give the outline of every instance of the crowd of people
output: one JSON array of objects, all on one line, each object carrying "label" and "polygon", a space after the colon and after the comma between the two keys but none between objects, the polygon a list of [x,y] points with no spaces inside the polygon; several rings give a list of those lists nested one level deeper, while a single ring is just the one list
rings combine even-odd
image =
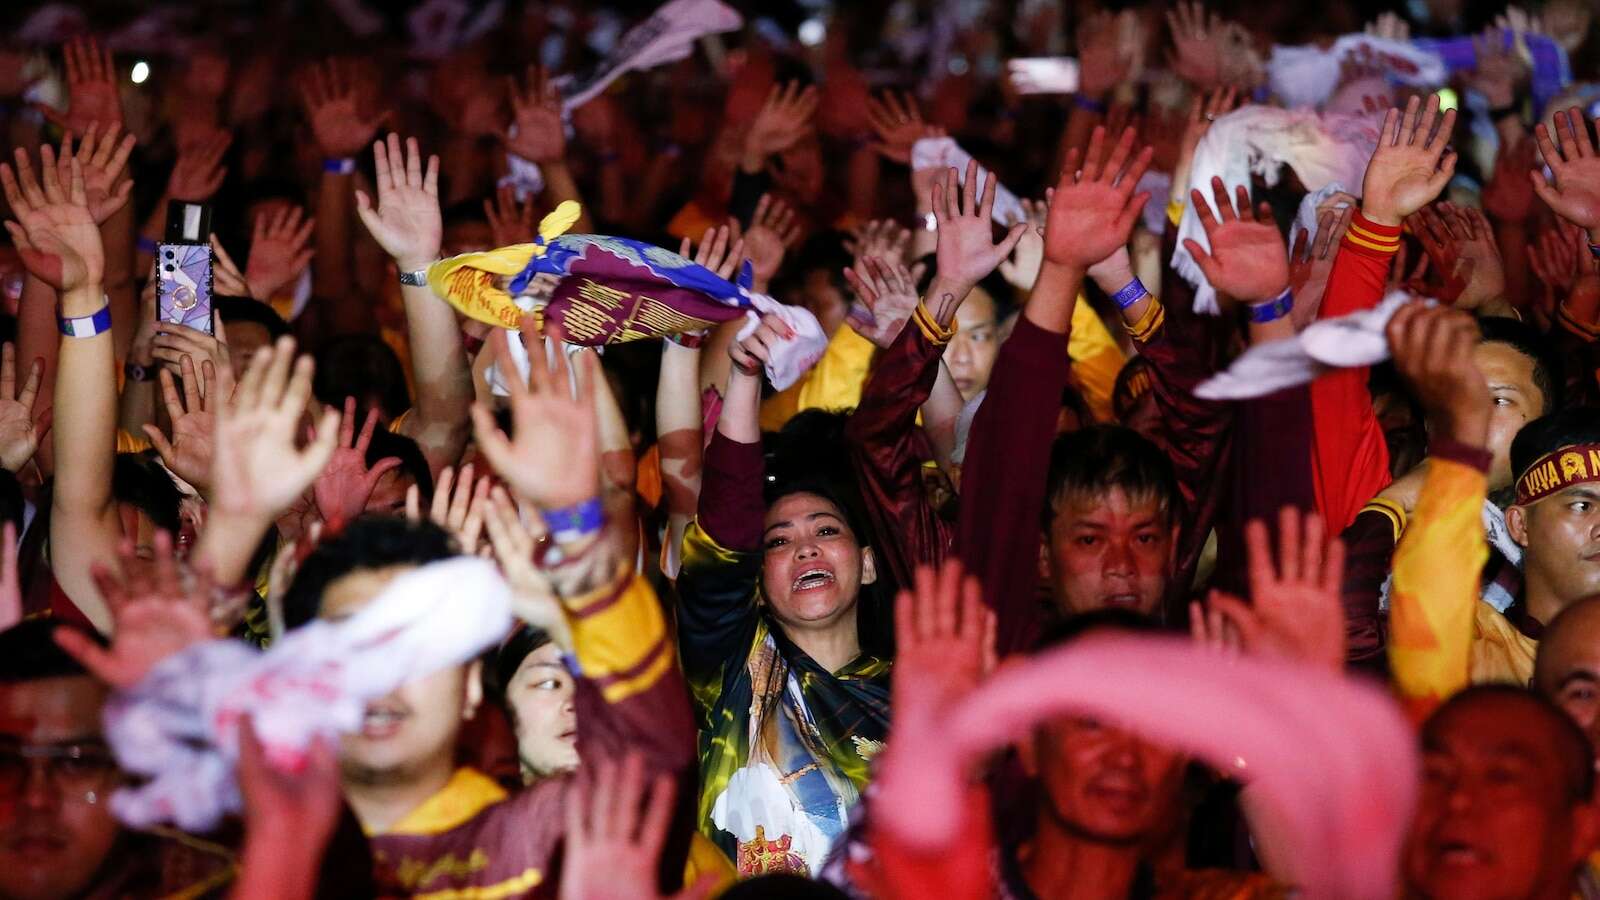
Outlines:
[{"label": "crowd of people", "polygon": [[0,251],[0,899],[152,897],[703,898],[1600,897],[1600,31],[1585,0],[1501,10],[1453,0],[1305,5],[1175,0],[797,4],[365,3],[359,1],[131,10],[93,3],[0,11],[5,242]]}]

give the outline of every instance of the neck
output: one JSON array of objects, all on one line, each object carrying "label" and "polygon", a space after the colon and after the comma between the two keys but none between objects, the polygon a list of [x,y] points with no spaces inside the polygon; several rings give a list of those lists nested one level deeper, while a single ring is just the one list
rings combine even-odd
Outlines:
[{"label": "neck", "polygon": [[1523,598],[1528,614],[1542,625],[1546,625],[1567,605],[1552,585],[1537,572],[1536,566],[1530,565],[1531,561],[1525,555],[1524,568],[1525,577]]},{"label": "neck", "polygon": [[858,631],[856,609],[852,609],[838,620],[824,627],[812,628],[783,626],[787,638],[830,673],[838,671],[858,657],[861,651]]},{"label": "neck", "polygon": [[1036,835],[1021,851],[1022,873],[1029,887],[1037,896],[1075,900],[1125,900],[1131,890],[1139,862],[1139,848],[1137,844],[1122,845],[1092,840],[1069,832],[1047,815],[1041,815]]},{"label": "neck", "polygon": [[419,775],[365,771],[353,774],[347,766],[342,783],[344,795],[365,830],[370,834],[381,834],[388,831],[429,798],[445,787],[455,771],[446,758],[440,765],[430,765]]}]

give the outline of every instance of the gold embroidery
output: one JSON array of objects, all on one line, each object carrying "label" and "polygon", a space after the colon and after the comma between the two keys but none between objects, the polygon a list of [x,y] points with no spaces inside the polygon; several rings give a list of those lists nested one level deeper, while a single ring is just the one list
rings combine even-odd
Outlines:
[{"label": "gold embroidery", "polygon": [[528,868],[515,877],[490,885],[450,889],[413,895],[412,900],[499,900],[525,892],[542,883],[542,872],[536,868]]},{"label": "gold embroidery", "polygon": [[801,874],[809,871],[804,861],[797,854],[790,852],[792,840],[788,834],[771,841],[766,839],[763,826],[757,825],[752,841],[738,843],[737,856],[737,869],[741,877],[750,877],[771,872],[790,872]]},{"label": "gold embroidery", "polygon": [[430,860],[413,858],[408,856],[401,859],[395,870],[397,880],[411,890],[430,883],[439,878],[462,879],[487,868],[490,859],[482,849],[474,849],[467,859],[462,860],[452,853]]}]

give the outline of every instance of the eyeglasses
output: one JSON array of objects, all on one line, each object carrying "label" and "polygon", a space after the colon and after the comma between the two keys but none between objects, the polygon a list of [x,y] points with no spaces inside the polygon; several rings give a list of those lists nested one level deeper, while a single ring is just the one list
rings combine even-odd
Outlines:
[{"label": "eyeglasses", "polygon": [[81,796],[91,803],[97,802],[98,796],[113,784],[118,772],[117,764],[108,747],[98,740],[42,744],[25,744],[12,740],[0,740],[0,797],[17,797],[28,783],[36,767],[42,767],[58,790],[65,796]]}]

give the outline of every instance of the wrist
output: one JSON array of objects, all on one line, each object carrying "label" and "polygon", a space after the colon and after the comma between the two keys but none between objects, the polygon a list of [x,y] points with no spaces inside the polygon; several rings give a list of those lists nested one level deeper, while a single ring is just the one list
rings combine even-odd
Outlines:
[{"label": "wrist", "polygon": [[441,258],[436,250],[432,255],[418,255],[410,254],[394,257],[398,271],[402,273],[408,273],[426,269]]},{"label": "wrist", "polygon": [[1134,280],[1135,276],[1129,264],[1120,261],[1116,263],[1098,264],[1087,271],[1088,277],[1103,291],[1109,295],[1113,294]]},{"label": "wrist", "polygon": [[106,299],[100,279],[96,278],[91,282],[62,292],[60,296],[60,314],[65,317],[78,317],[92,315],[106,305]]},{"label": "wrist", "polygon": [[936,276],[923,296],[924,306],[940,326],[948,326],[954,319],[961,302],[973,288],[972,284],[945,277]]},{"label": "wrist", "polygon": [[1388,209],[1375,207],[1363,204],[1360,210],[1361,215],[1373,223],[1393,228],[1401,227],[1403,217]]},{"label": "wrist", "polygon": [[1482,409],[1475,407],[1469,410],[1449,410],[1440,417],[1444,435],[1458,444],[1470,447],[1484,447],[1487,443],[1490,418],[1485,405]]}]

